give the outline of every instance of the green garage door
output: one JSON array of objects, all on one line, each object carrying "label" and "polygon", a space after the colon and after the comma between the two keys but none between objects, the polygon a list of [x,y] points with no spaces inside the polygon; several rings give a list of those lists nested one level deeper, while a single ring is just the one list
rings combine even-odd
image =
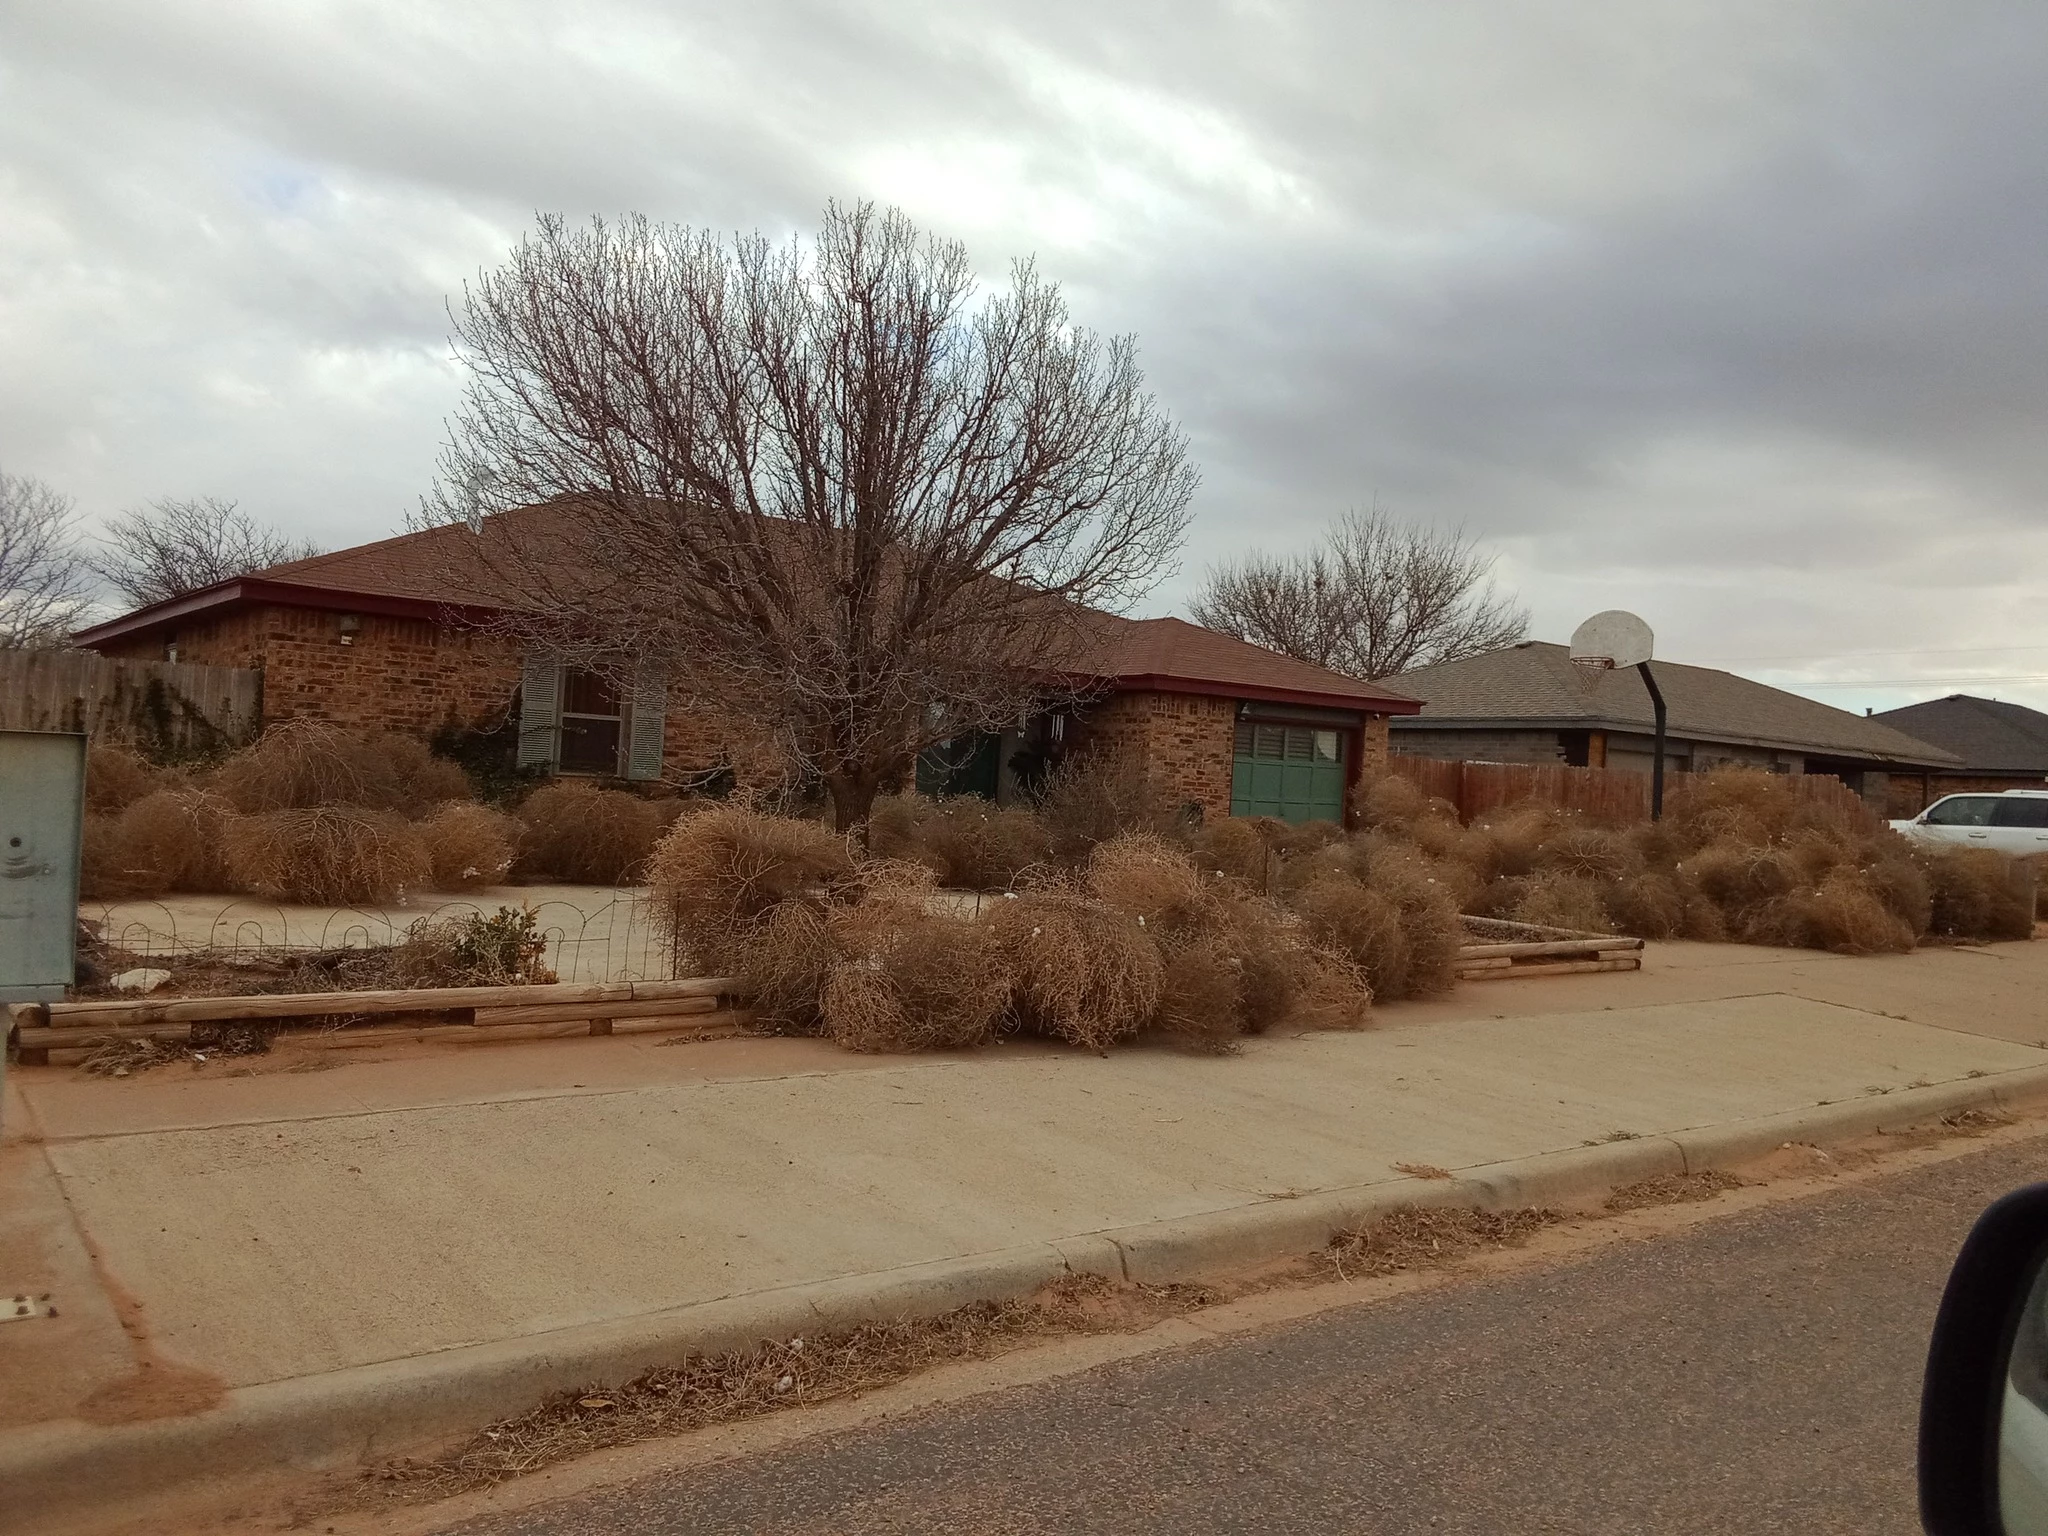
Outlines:
[{"label": "green garage door", "polygon": [[1232,814],[1239,816],[1273,816],[1295,824],[1319,820],[1342,822],[1345,785],[1344,732],[1290,725],[1248,723],[1237,726],[1233,773]]}]

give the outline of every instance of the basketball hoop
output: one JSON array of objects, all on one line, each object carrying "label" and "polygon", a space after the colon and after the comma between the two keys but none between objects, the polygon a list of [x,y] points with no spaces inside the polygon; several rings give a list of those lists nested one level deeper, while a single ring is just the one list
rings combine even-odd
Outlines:
[{"label": "basketball hoop", "polygon": [[1650,666],[1654,642],[1652,630],[1639,616],[1624,610],[1609,610],[1592,616],[1578,627],[1570,641],[1569,660],[1580,669],[1589,692],[1600,674],[1624,667],[1636,668],[1652,701],[1654,722],[1651,810],[1652,820],[1662,819],[1667,715],[1665,699]]}]

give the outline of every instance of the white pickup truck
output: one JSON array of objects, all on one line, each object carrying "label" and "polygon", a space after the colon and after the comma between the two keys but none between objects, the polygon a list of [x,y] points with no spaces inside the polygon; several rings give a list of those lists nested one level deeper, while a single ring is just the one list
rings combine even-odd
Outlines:
[{"label": "white pickup truck", "polygon": [[2048,790],[2010,790],[1999,793],[1962,793],[1942,797],[1914,818],[1890,822],[1893,830],[1920,841],[1947,845],[1985,847],[2017,856],[2048,855]]}]

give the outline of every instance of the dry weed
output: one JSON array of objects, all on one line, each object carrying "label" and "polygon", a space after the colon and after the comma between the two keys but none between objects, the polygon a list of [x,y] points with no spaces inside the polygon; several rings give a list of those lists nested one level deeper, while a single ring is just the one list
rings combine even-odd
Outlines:
[{"label": "dry weed", "polygon": [[1397,1209],[1364,1229],[1340,1233],[1332,1238],[1322,1258],[1344,1279],[1358,1279],[1422,1269],[1445,1268],[1480,1252],[1520,1246],[1544,1227],[1563,1221],[1562,1212],[1546,1209],[1477,1210],[1473,1208]]},{"label": "dry weed", "polygon": [[346,806],[327,806],[229,818],[223,831],[228,872],[236,887],[275,901],[326,905],[392,902],[427,883],[428,857],[414,827],[395,815]]},{"label": "dry weed", "polygon": [[1383,1001],[1405,997],[1411,957],[1398,906],[1389,897],[1349,877],[1333,872],[1318,878],[1296,896],[1293,904],[1313,941],[1354,964],[1363,975],[1374,999]]},{"label": "dry weed", "polygon": [[[1050,841],[1037,816],[1020,808],[1000,808],[976,796],[963,796],[937,801],[913,824],[907,856],[928,864],[937,872],[941,885],[973,890],[1010,888],[1025,874],[1044,867],[1050,855]],[[871,841],[871,851],[882,853]]]},{"label": "dry weed", "polygon": [[827,928],[823,904],[789,900],[775,906],[753,926],[745,944],[714,947],[730,964],[736,951],[738,983],[757,1019],[765,1026],[785,1033],[813,1035],[825,1032],[819,1005],[828,979],[843,957],[839,944]]},{"label": "dry weed", "polygon": [[985,920],[1001,960],[1013,980],[1012,1016],[1019,1029],[1100,1050],[1136,1035],[1156,1014],[1165,982],[1160,949],[1135,919],[1100,902],[1075,894],[1042,890],[1001,902]]},{"label": "dry weed", "polygon": [[117,814],[159,787],[159,774],[135,753],[121,746],[94,742],[87,746],[85,804],[87,811],[106,815]]},{"label": "dry weed", "polygon": [[1085,755],[1067,760],[1049,775],[1039,801],[1038,818],[1046,834],[1052,859],[1067,864],[1081,863],[1095,846],[1128,832],[1169,832],[1178,824],[1178,808],[1141,767]]},{"label": "dry weed", "polygon": [[855,1329],[781,1340],[659,1368],[624,1384],[589,1387],[555,1395],[523,1415],[496,1422],[441,1459],[390,1462],[370,1476],[389,1495],[427,1500],[494,1485],[572,1456],[869,1392],[942,1363],[991,1357],[1050,1336],[1135,1330],[1211,1303],[1215,1294],[1204,1287],[1121,1285],[1094,1276],[1068,1275],[1028,1298],[978,1302],[932,1317],[865,1324]]},{"label": "dry weed", "polygon": [[219,797],[202,791],[162,789],[136,800],[116,817],[87,813],[81,860],[81,894],[98,899],[157,896],[176,891],[221,893],[237,887],[223,860],[224,831],[232,813]]},{"label": "dry weed", "polygon": [[828,926],[847,958],[829,972],[819,1003],[823,1031],[842,1046],[859,1051],[903,1051],[969,1048],[993,1040],[1010,998],[1010,975],[986,924],[930,912],[911,901],[880,896],[832,913]]},{"label": "dry weed", "polygon": [[1197,937],[1175,949],[1164,969],[1159,1002],[1151,1026],[1172,1040],[1198,1050],[1224,1054],[1237,1049],[1243,1029],[1240,1021],[1244,1011],[1246,986],[1242,963],[1223,943],[1213,937]]},{"label": "dry weed", "polygon": [[1270,866],[1276,855],[1256,824],[1250,818],[1228,817],[1209,822],[1195,832],[1190,843],[1190,854],[1199,869],[1224,875],[1254,890],[1265,892],[1270,884]]},{"label": "dry weed", "polygon": [[469,784],[458,766],[433,756],[421,741],[397,733],[356,730],[316,719],[294,718],[271,724],[256,743],[228,758],[215,773],[215,786],[237,810],[248,814],[338,806],[352,806],[414,814],[445,800],[469,798]]},{"label": "dry weed", "polygon": [[1855,955],[1908,952],[1916,946],[1916,932],[1883,902],[1862,872],[1849,868],[1838,868],[1826,876],[1809,903],[1806,916],[1809,944],[1839,953]]},{"label": "dry weed", "polygon": [[418,825],[418,832],[427,854],[433,890],[454,891],[504,883],[512,869],[523,827],[514,817],[464,800],[446,803]]},{"label": "dry weed", "polygon": [[1509,915],[1513,921],[1576,932],[1596,934],[1615,931],[1599,879],[1555,869],[1530,876],[1523,886],[1523,896]]},{"label": "dry weed", "polygon": [[516,816],[525,829],[516,866],[522,877],[601,885],[619,885],[636,879],[660,836],[665,808],[640,796],[572,780],[558,780],[540,786],[517,807]]},{"label": "dry weed", "polygon": [[1930,932],[1945,938],[1992,940],[2024,939],[2032,937],[2036,906],[2036,872],[2026,864],[1990,850],[1957,848],[1926,853],[1923,864],[1930,886]]},{"label": "dry weed", "polygon": [[696,964],[713,973],[743,969],[756,929],[780,903],[820,898],[825,884],[849,878],[854,869],[845,841],[820,823],[766,816],[739,806],[718,806],[683,815],[661,841],[649,863],[647,880],[663,923]]}]

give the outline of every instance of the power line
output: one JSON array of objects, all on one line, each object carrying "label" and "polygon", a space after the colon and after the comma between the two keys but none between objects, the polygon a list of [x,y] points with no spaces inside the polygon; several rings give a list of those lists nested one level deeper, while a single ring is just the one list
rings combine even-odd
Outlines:
[{"label": "power line", "polygon": [[1730,662],[1788,660],[1827,660],[1845,656],[1892,656],[1966,654],[2004,654],[2016,652],[2048,651],[2048,645],[2023,645],[1999,647],[1936,648],[1929,647],[1898,650],[1871,650],[1833,651],[1826,653],[1785,653],[1770,655],[1726,656],[1696,658],[1702,662]]},{"label": "power line", "polygon": [[1980,686],[1986,685],[2048,682],[2048,674],[2036,675],[1969,677],[1935,677],[1865,680],[1849,682],[1798,682],[1795,686],[1802,688],[1867,688],[1966,684]]}]

